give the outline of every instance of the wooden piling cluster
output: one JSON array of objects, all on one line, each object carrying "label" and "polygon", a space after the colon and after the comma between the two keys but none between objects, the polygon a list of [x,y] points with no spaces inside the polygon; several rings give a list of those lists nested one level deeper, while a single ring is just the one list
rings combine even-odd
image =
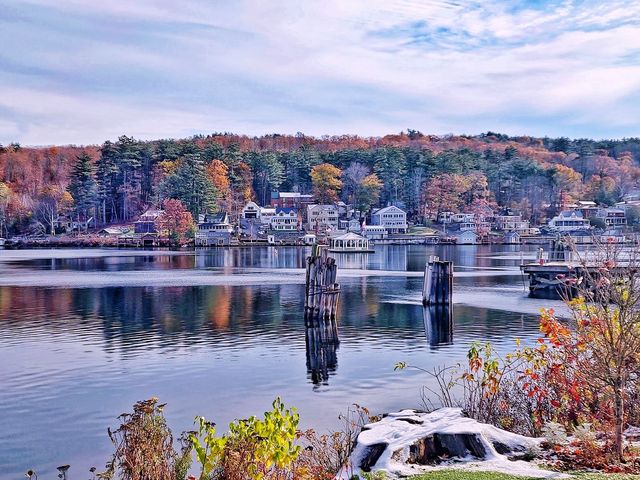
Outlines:
[{"label": "wooden piling cluster", "polygon": [[336,283],[337,271],[337,266],[334,258],[328,256],[328,251],[326,247],[314,245],[311,256],[307,258],[306,275],[305,314],[307,316],[317,317],[322,320],[331,320],[335,319],[338,306],[340,291],[340,285]]},{"label": "wooden piling cluster", "polygon": [[447,261],[440,261],[438,256],[430,256],[425,267],[423,286],[423,305],[446,305],[451,304],[452,296],[453,262]]}]

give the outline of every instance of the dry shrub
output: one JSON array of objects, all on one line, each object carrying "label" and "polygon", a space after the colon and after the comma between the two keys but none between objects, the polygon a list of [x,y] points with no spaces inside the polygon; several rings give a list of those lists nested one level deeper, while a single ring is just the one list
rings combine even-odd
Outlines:
[{"label": "dry shrub", "polygon": [[357,437],[366,424],[377,421],[380,417],[372,416],[368,409],[354,403],[348,410],[346,414],[342,414],[338,417],[342,423],[342,429],[324,434],[319,434],[313,430],[308,430],[300,434],[304,447],[299,459],[299,465],[309,473],[314,480],[332,479],[340,469],[346,469],[349,473],[352,469],[350,462],[351,454],[355,448]]},{"label": "dry shrub", "polygon": [[181,437],[183,447],[180,453],[176,452],[173,445],[173,437],[164,417],[163,409],[164,405],[158,405],[158,399],[154,397],[148,400],[137,402],[133,408],[133,413],[126,413],[119,416],[121,423],[119,427],[115,430],[108,429],[109,436],[115,447],[115,452],[111,460],[107,465],[107,471],[101,474],[100,478],[111,479],[117,474],[117,478],[124,480],[183,480],[186,476],[190,463],[191,446]]}]

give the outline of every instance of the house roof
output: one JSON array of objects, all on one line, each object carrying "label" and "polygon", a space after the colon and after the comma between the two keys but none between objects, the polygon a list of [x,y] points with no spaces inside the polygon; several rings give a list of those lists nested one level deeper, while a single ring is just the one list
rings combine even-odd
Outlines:
[{"label": "house roof", "polygon": [[391,205],[391,206],[384,207],[373,211],[372,214],[381,214],[390,212],[394,212],[406,213],[401,209],[395,206]]},{"label": "house roof", "polygon": [[348,233],[338,236],[334,237],[334,239],[341,240],[366,240],[366,238],[353,232],[348,232]]},{"label": "house roof", "polygon": [[561,211],[558,216],[560,217],[567,218],[578,218],[582,220],[583,216],[582,212],[578,211],[570,211],[564,210],[566,211]]},{"label": "house roof", "polygon": [[227,213],[223,211],[224,212],[220,212],[213,214],[205,214],[203,223],[218,224],[224,224],[228,223],[228,217]]},{"label": "house roof", "polygon": [[324,210],[336,210],[338,207],[334,205],[324,204],[312,204],[314,205],[309,205],[307,206],[308,210],[313,210],[317,209]]},{"label": "house roof", "polygon": [[288,207],[276,207],[275,211],[276,215],[280,213],[288,214],[292,213],[297,214],[297,210],[296,208]]}]

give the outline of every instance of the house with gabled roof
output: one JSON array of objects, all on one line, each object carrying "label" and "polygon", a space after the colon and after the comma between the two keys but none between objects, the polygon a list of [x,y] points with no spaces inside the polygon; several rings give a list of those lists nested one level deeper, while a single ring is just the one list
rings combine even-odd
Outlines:
[{"label": "house with gabled roof", "polygon": [[407,232],[408,225],[406,212],[394,205],[382,208],[373,211],[371,215],[371,225],[375,225],[384,227],[388,234],[403,234]]}]

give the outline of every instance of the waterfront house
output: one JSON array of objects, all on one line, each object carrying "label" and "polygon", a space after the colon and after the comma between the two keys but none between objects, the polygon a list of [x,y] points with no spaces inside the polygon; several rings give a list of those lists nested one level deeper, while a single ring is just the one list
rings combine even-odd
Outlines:
[{"label": "waterfront house", "polygon": [[599,208],[594,218],[599,218],[603,220],[607,228],[612,228],[623,226],[627,224],[625,210],[617,208]]},{"label": "waterfront house", "polygon": [[489,232],[491,229],[491,225],[489,222],[476,219],[476,220],[465,221],[459,224],[459,230],[462,231],[472,230],[478,232]]},{"label": "waterfront house", "polygon": [[250,201],[243,207],[242,214],[242,218],[249,220],[260,220],[260,207],[254,201]]},{"label": "waterfront house", "polygon": [[307,230],[310,231],[322,232],[338,230],[339,224],[339,210],[337,206],[333,205],[307,205]]},{"label": "waterfront house", "polygon": [[285,208],[276,207],[275,213],[271,219],[270,225],[270,229],[278,232],[297,231],[299,226],[298,212],[297,209],[285,207]]},{"label": "waterfront house", "polygon": [[149,233],[156,234],[158,233],[156,226],[156,220],[163,215],[164,215],[164,211],[159,209],[149,209],[141,215],[135,223],[134,221],[134,234],[145,234]]},{"label": "waterfront house", "polygon": [[357,219],[353,218],[349,219],[339,220],[339,230],[349,231],[359,233],[361,233],[362,227],[361,222]]},{"label": "waterfront house", "polygon": [[408,227],[407,222],[407,217],[406,212],[395,206],[390,206],[375,210],[371,213],[371,225],[375,225],[384,227],[388,234],[402,234],[406,233]]},{"label": "waterfront house", "polygon": [[455,236],[457,244],[464,245],[471,245],[479,243],[479,235],[475,231],[471,230],[467,230],[459,233]]},{"label": "waterfront house", "polygon": [[312,194],[302,194],[298,192],[272,192],[271,197],[271,207],[278,208],[294,208],[304,216],[307,212],[307,207],[315,202]]},{"label": "waterfront house", "polygon": [[451,215],[451,223],[460,223],[471,222],[474,220],[475,216],[473,213],[455,213]]},{"label": "waterfront house", "polygon": [[226,246],[230,245],[233,228],[229,220],[229,215],[225,212],[220,212],[215,214],[206,214],[202,217],[202,221],[198,223],[195,241],[196,246]]},{"label": "waterfront house", "polygon": [[552,218],[548,223],[549,227],[553,230],[559,232],[567,232],[579,230],[589,230],[591,227],[589,220],[584,218],[581,211],[561,211],[558,215]]},{"label": "waterfront house", "polygon": [[497,215],[495,218],[495,229],[502,231],[513,231],[522,233],[528,231],[529,227],[529,221],[522,219],[521,215]]},{"label": "waterfront house", "polygon": [[520,244],[521,240],[520,233],[516,231],[512,230],[510,231],[506,231],[503,236],[503,243],[511,245],[512,244]]},{"label": "waterfront house", "polygon": [[452,218],[454,214],[455,213],[450,211],[446,211],[444,212],[440,212],[438,215],[437,220],[439,223],[446,224],[452,223]]},{"label": "waterfront house", "polygon": [[315,234],[311,233],[306,233],[302,238],[304,245],[315,245],[317,242],[317,238]]},{"label": "waterfront house", "polygon": [[262,225],[270,225],[271,223],[272,218],[274,217],[276,212],[276,208],[266,207],[261,207],[259,213],[259,219]]},{"label": "waterfront house", "polygon": [[370,240],[379,240],[387,238],[387,231],[384,226],[374,225],[364,225],[361,230],[361,234],[365,237]]},{"label": "waterfront house", "polygon": [[115,236],[119,236],[125,234],[126,232],[129,228],[127,227],[122,227],[114,226],[112,227],[106,227],[102,229],[98,232],[98,235],[106,237]]}]

